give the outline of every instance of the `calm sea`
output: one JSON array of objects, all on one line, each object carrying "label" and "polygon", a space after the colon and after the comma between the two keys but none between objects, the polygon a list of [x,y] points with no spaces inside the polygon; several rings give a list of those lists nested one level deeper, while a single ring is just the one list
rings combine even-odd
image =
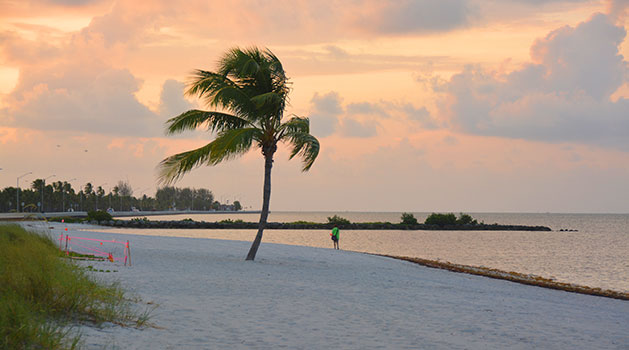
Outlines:
[{"label": "calm sea", "polygon": [[[625,292],[629,292],[629,214],[471,213],[475,219],[489,223],[533,225],[549,226],[554,232],[472,231],[449,231],[341,230],[340,248],[348,250],[402,256],[410,256],[537,275],[565,282]],[[327,216],[338,215],[353,222],[400,221],[401,212],[272,212],[268,221],[283,222],[304,221],[327,222]],[[332,248],[332,242],[326,230],[265,230],[263,242]],[[223,239],[252,241],[256,230],[152,230],[108,229],[109,232]],[[240,220],[257,222],[259,214],[179,214],[181,215],[149,217],[153,220],[178,220],[189,218],[200,221]],[[421,223],[430,213],[413,213]],[[571,229],[577,232],[561,232],[560,229]]]}]

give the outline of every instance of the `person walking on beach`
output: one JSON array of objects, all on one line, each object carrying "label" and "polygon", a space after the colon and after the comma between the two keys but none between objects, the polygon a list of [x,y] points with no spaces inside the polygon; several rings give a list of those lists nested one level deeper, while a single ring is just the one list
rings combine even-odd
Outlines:
[{"label": "person walking on beach", "polygon": [[340,249],[339,246],[339,239],[340,235],[339,230],[337,226],[336,226],[332,229],[332,233],[330,234],[334,244],[334,249]]}]

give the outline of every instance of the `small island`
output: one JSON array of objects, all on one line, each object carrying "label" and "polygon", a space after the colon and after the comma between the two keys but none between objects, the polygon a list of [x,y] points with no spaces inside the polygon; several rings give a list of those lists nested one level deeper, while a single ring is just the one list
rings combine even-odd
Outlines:
[{"label": "small island", "polygon": [[[289,230],[312,229],[330,229],[335,226],[345,230],[439,230],[450,231],[454,230],[461,231],[552,231],[549,227],[543,226],[507,225],[495,223],[489,224],[475,220],[470,215],[461,213],[458,218],[454,213],[441,214],[433,212],[423,223],[419,223],[413,214],[403,212],[400,223],[382,222],[353,222],[336,215],[328,218],[328,222],[324,223],[301,221],[283,223],[279,222],[270,222],[266,223],[265,229],[284,229]],[[114,227],[155,229],[159,228],[180,229],[258,229],[258,222],[246,222],[242,220],[224,220],[215,222],[197,221],[190,219],[164,221],[160,220],[150,220],[146,218],[126,220],[114,220],[108,213],[98,212],[90,212],[86,220],[88,223]]]}]

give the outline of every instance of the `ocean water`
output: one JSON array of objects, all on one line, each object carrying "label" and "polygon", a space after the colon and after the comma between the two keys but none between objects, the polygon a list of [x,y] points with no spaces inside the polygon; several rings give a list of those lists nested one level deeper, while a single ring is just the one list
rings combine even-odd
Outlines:
[{"label": "ocean water", "polygon": [[[470,213],[475,219],[489,223],[532,225],[543,225],[552,228],[552,232],[488,231],[410,231],[388,230],[341,230],[340,249],[363,252],[424,258],[474,266],[480,266],[541,276],[559,281],[625,292],[629,292],[629,214]],[[338,215],[353,222],[400,221],[401,212],[271,212],[268,221],[283,222],[304,221],[327,222],[327,216]],[[332,248],[332,242],[327,230],[265,230],[263,242]],[[173,230],[105,229],[109,232],[253,241],[255,230]],[[256,222],[259,214],[229,214],[186,214],[150,217],[151,220],[180,220],[188,218],[201,221],[240,220]],[[421,223],[430,213],[413,213]],[[560,229],[577,230],[567,232]]]}]

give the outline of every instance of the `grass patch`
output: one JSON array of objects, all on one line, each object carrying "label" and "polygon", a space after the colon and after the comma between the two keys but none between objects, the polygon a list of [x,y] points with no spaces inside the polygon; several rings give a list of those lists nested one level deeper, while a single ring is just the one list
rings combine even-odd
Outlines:
[{"label": "grass patch", "polygon": [[138,316],[134,309],[134,303],[117,284],[104,284],[96,281],[87,271],[64,257],[50,238],[43,235],[27,231],[18,225],[0,225],[0,349],[73,349],[80,348],[80,335],[73,331],[73,326],[83,323],[99,325],[105,322],[109,322],[123,326],[140,326],[145,323],[148,317],[147,313]]}]

